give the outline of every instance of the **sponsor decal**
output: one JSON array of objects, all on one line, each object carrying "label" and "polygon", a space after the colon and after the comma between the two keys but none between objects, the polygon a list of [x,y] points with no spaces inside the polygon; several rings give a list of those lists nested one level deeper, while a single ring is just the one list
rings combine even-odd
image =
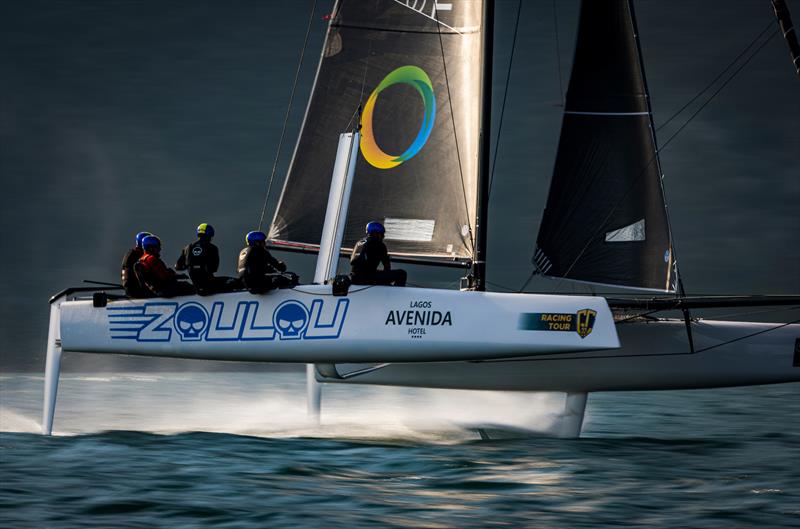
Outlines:
[{"label": "sponsor decal", "polygon": [[434,310],[432,301],[410,301],[408,309],[398,310],[390,310],[385,319],[385,326],[407,326],[408,334],[412,339],[420,339],[428,334],[428,330],[432,327],[453,326],[451,312],[446,310]]},{"label": "sponsor decal", "polygon": [[346,317],[349,299],[340,299],[334,304],[321,299],[314,299],[309,307],[297,300],[287,300],[274,308],[259,301],[214,302],[209,310],[206,306],[194,301],[179,304],[175,302],[154,302],[132,307],[106,307],[110,337],[116,340],[132,340],[138,342],[170,342],[177,336],[180,342],[203,342],[293,340],[336,339],[340,336]]},{"label": "sponsor decal", "polygon": [[596,318],[597,312],[588,308],[580,310],[575,313],[521,313],[517,325],[518,330],[576,332],[583,339],[592,332]]},{"label": "sponsor decal", "polygon": [[[436,103],[431,81],[428,75],[420,67],[408,65],[395,69],[384,78],[370,95],[364,107],[362,114],[362,134],[360,144],[360,150],[366,161],[376,168],[383,169],[391,169],[401,164],[416,155],[426,143],[431,133],[435,119]],[[398,83],[411,85],[421,95],[424,106],[424,113],[420,130],[411,145],[401,154],[396,156],[385,153],[378,145],[375,138],[373,128],[373,114],[378,95],[385,89]]]}]

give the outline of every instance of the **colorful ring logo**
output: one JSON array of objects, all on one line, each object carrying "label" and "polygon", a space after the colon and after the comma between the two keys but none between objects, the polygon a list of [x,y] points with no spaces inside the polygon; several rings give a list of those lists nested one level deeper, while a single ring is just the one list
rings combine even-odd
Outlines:
[{"label": "colorful ring logo", "polygon": [[[416,155],[426,143],[431,133],[435,119],[436,103],[431,81],[427,74],[417,66],[403,66],[389,73],[369,96],[362,113],[362,136],[360,144],[361,152],[367,162],[379,169],[389,169],[397,166]],[[397,156],[386,154],[376,143],[373,131],[373,112],[379,94],[388,87],[399,83],[408,84],[415,88],[422,98],[424,106],[424,115],[421,127],[415,139],[405,152]]]}]

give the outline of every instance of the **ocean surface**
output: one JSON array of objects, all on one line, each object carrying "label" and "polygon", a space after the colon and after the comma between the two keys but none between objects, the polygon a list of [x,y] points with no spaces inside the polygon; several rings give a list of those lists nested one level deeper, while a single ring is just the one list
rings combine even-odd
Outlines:
[{"label": "ocean surface", "polygon": [[[583,528],[609,527],[800,528],[800,384],[718,390],[637,393],[591,394],[582,439],[560,440],[547,435],[558,425],[562,394],[517,394],[325,385],[321,425],[306,422],[303,373],[258,373],[62,374],[53,438],[40,436],[42,376],[8,375],[0,377],[0,528],[180,528],[417,527],[440,528],[487,527]],[[492,439],[481,439],[479,427]]]}]

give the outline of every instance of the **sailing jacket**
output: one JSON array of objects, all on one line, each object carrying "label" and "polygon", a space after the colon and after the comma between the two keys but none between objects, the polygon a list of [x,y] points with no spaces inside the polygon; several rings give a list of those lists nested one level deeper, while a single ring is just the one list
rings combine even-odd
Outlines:
[{"label": "sailing jacket", "polygon": [[139,281],[134,270],[134,266],[144,253],[142,248],[135,247],[128,250],[123,259],[121,270],[121,283],[127,295],[131,297],[141,297],[146,294],[146,291]]},{"label": "sailing jacket", "polygon": [[218,271],[219,263],[219,252],[217,247],[205,238],[201,238],[196,241],[186,246],[179,257],[175,266],[175,270],[187,270],[192,281],[197,286],[205,286],[213,281],[213,274]]},{"label": "sailing jacket", "polygon": [[175,272],[166,266],[164,262],[157,255],[145,253],[138,261],[134,267],[139,282],[149,291],[153,294],[160,295],[174,287],[177,281]]},{"label": "sailing jacket", "polygon": [[367,277],[375,274],[380,263],[385,271],[391,269],[390,259],[386,245],[379,239],[370,237],[366,237],[358,242],[355,246],[351,255],[350,261],[351,267],[351,274],[354,278],[361,277]]},{"label": "sailing jacket", "polygon": [[248,246],[240,251],[237,269],[238,275],[247,283],[247,279],[273,273],[286,271],[286,265],[281,261],[273,257],[265,247],[261,246]]}]

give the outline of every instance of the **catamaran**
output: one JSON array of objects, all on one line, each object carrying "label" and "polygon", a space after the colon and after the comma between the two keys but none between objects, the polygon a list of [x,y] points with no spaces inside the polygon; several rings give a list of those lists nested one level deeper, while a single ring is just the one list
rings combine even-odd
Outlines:
[{"label": "catamaran", "polygon": [[[800,381],[800,325],[796,323],[756,323],[704,320],[692,316],[691,310],[713,307],[776,305],[800,308],[800,296],[689,297],[684,294],[665,202],[658,148],[632,0],[584,1],[552,181],[532,260],[535,273],[555,279],[650,292],[643,297],[486,292],[487,211],[489,195],[493,2],[489,1],[420,2],[383,0],[371,2],[338,2],[332,13],[308,106],[269,233],[271,248],[318,254],[313,283],[260,295],[240,292],[161,299],[130,299],[89,288],[68,289],[51,298],[42,433],[51,434],[63,352],[136,355],[215,360],[307,363],[309,412],[319,418],[322,383],[365,384],[514,391],[555,391],[567,394],[559,436],[579,437],[589,392],[710,388]],[[355,286],[337,280],[339,261],[362,236],[366,222],[382,220],[394,261],[464,268],[460,290]],[[678,317],[657,317],[665,311],[677,311]]]}]

